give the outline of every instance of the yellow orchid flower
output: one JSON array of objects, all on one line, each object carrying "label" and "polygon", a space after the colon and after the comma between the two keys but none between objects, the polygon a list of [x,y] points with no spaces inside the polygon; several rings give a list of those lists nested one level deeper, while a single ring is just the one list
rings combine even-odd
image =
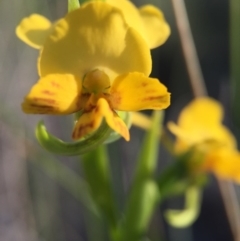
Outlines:
[{"label": "yellow orchid flower", "polygon": [[[128,25],[136,30],[143,38],[151,49],[155,48],[165,43],[168,38],[170,34],[170,28],[168,24],[165,20],[164,16],[161,10],[151,5],[147,5],[143,6],[138,10],[130,1],[126,0],[107,0],[104,2],[120,10],[125,20]],[[16,30],[17,36],[23,41],[33,47],[38,49],[42,47],[46,39],[54,28],[56,23],[52,24],[49,20],[42,16],[37,14],[33,14],[29,17],[24,19],[19,25]],[[90,2],[86,2],[83,6],[92,3]]]},{"label": "yellow orchid flower", "polygon": [[[110,127],[129,141],[129,132],[127,127],[114,110],[125,111],[134,111],[146,109],[164,109],[170,104],[170,96],[165,86],[156,79],[147,77],[151,70],[151,58],[149,48],[137,31],[127,25],[120,10],[106,3],[97,1],[86,4],[80,8],[67,14],[64,18],[59,20],[50,31],[47,24],[45,30],[37,25],[36,33],[41,30],[47,34],[40,52],[38,67],[41,78],[33,87],[22,104],[23,111],[27,113],[62,115],[81,111],[82,113],[74,128],[72,137],[77,140],[97,130],[104,117]],[[33,38],[23,30],[25,25],[34,33],[34,26],[25,18],[17,28],[17,33],[26,34],[27,43],[33,43]]]},{"label": "yellow orchid flower", "polygon": [[193,162],[191,165],[191,170],[197,172],[206,171],[210,171],[220,177],[235,180],[233,181],[240,182],[240,154],[236,148],[236,141],[232,133],[222,124],[223,114],[223,109],[219,102],[207,97],[202,97],[194,100],[183,109],[180,114],[177,125],[172,122],[168,122],[168,127],[172,133],[176,135],[177,138],[175,147],[177,153],[183,152],[189,149],[190,147],[195,146],[198,154],[203,154],[204,160],[199,163]]}]

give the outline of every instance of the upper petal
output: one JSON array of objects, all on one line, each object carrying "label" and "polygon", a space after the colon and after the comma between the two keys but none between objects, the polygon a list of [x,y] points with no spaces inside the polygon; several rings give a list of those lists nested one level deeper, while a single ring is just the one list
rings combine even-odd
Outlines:
[{"label": "upper petal", "polygon": [[40,15],[36,14],[33,14],[28,17],[23,19],[17,27],[16,30],[16,35],[24,42],[34,48],[38,49],[42,47],[48,35],[51,33],[52,29],[52,25],[50,21],[46,18]]},{"label": "upper petal", "polygon": [[90,134],[98,129],[102,122],[103,118],[105,118],[108,125],[115,131],[121,135],[128,141],[130,138],[128,129],[126,125],[123,121],[110,107],[108,103],[104,98],[100,98],[98,101],[96,106],[89,111],[85,111],[80,117],[74,128],[72,137],[77,140],[78,139],[85,136]]},{"label": "upper petal", "polygon": [[40,79],[32,88],[29,93],[25,98],[22,104],[22,108],[25,113],[38,114],[69,114],[75,112],[79,110],[79,101],[81,90],[81,83],[79,79],[72,75],[68,74],[69,75],[51,74],[53,75],[48,75]]},{"label": "upper petal", "polygon": [[165,20],[163,13],[157,8],[151,5],[147,5],[142,7],[139,9],[144,25],[148,44],[151,48],[155,48],[163,44],[168,38],[170,34],[170,28],[168,24]]},{"label": "upper petal", "polygon": [[112,6],[116,7],[116,8],[120,9],[123,15],[125,20],[129,26],[133,28],[139,32],[146,41],[145,29],[145,25],[144,27],[143,22],[139,13],[139,11],[131,1],[125,0],[106,0],[106,2]]},{"label": "upper petal", "polygon": [[165,86],[157,79],[147,77],[141,73],[135,72],[121,75],[116,78],[113,83],[110,90],[111,100],[111,104],[114,109],[119,110],[130,111],[134,111],[146,109],[163,109],[167,108],[170,104],[170,94]]},{"label": "upper petal", "polygon": [[91,2],[74,11],[70,12],[67,16],[56,24],[52,33],[47,39],[45,43],[40,57],[39,64],[40,75],[44,76],[50,73],[71,73],[81,77],[87,72],[96,68],[105,71],[111,78],[123,73],[133,71],[139,71],[149,76],[151,69],[151,59],[150,52],[146,43],[138,33],[127,25],[122,15],[121,11],[103,2]]},{"label": "upper petal", "polygon": [[145,40],[150,48],[156,48],[162,44],[166,41],[170,34],[170,28],[166,21],[165,21],[163,13],[157,8],[152,5],[146,5],[142,7],[138,10],[131,1],[125,0],[107,0],[106,2],[110,4],[115,7],[119,8],[121,10],[128,25],[138,31]]}]

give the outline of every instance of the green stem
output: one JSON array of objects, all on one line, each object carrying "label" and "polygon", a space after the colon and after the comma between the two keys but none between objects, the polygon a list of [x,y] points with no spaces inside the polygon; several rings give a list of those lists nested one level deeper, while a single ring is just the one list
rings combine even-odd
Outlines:
[{"label": "green stem", "polygon": [[137,241],[142,240],[147,231],[149,223],[151,219],[157,204],[159,204],[160,200],[159,190],[158,187],[154,181],[149,179],[139,182],[139,186],[137,186],[132,190],[127,207],[125,213],[125,218],[124,223],[120,230],[119,235],[116,240],[121,241],[131,240],[132,241]]},{"label": "green stem", "polygon": [[93,198],[105,217],[109,225],[111,232],[115,231],[117,224],[117,214],[114,197],[111,184],[110,172],[109,163],[106,147],[105,145],[101,145],[92,151],[87,153],[82,156],[82,163],[86,179],[89,184]]},{"label": "green stem", "polygon": [[153,178],[157,163],[159,146],[159,136],[161,125],[162,127],[163,112],[158,111],[154,111],[152,119],[152,124],[145,137],[143,143],[140,154],[139,155],[138,162],[134,179],[127,205],[125,211],[125,218],[123,223],[119,230],[119,235],[116,240],[124,241],[126,240],[137,241],[142,239],[147,230],[150,220],[158,202],[160,201],[159,189]]},{"label": "green stem", "polygon": [[147,133],[144,139],[144,141],[142,145],[141,151],[139,154],[135,176],[134,180],[133,187],[138,186],[138,181],[141,181],[146,178],[150,178],[153,176],[155,169],[156,171],[157,159],[160,146],[159,139],[159,135],[161,135],[161,129],[163,118],[164,111],[154,111],[152,119],[152,122],[151,127]]}]

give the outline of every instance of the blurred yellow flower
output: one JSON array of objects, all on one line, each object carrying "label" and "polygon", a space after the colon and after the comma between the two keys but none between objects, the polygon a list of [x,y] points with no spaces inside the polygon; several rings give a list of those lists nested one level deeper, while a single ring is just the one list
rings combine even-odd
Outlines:
[{"label": "blurred yellow flower", "polygon": [[236,141],[232,133],[222,124],[223,114],[223,107],[216,101],[207,97],[202,97],[194,100],[183,109],[180,114],[177,125],[172,122],[168,122],[168,127],[172,133],[176,135],[177,138],[175,148],[177,153],[183,152],[194,146],[199,154],[203,154],[204,160],[198,163],[194,162],[191,166],[192,171],[210,171],[220,177],[233,180],[240,183],[240,154],[236,148]]},{"label": "blurred yellow flower", "polygon": [[127,25],[120,10],[106,3],[95,1],[84,5],[80,8],[69,13],[53,25],[49,25],[46,19],[38,15],[33,15],[23,20],[17,28],[16,33],[23,41],[32,46],[41,47],[40,56],[38,62],[38,67],[40,79],[33,87],[22,104],[23,111],[27,113],[46,114],[68,114],[83,111],[74,128],[72,138],[78,139],[97,130],[104,118],[112,129],[123,136],[127,140],[129,140],[129,131],[125,124],[118,116],[115,110],[126,111],[135,111],[145,109],[164,109],[170,104],[170,96],[165,86],[156,79],[148,77],[151,71],[151,59],[149,47],[137,31]]},{"label": "blurred yellow flower", "polygon": [[[104,2],[120,10],[128,26],[133,28],[137,31],[147,43],[150,49],[155,48],[165,43],[168,38],[170,34],[170,28],[168,24],[165,20],[164,16],[161,10],[151,5],[146,5],[138,9],[128,0],[107,0]],[[49,20],[42,16],[37,14],[32,14],[29,18],[25,18],[17,28],[16,33],[19,38],[31,46],[35,48],[40,48],[43,46],[46,39],[54,28],[56,23],[52,24]],[[92,3],[86,2],[83,6]]]}]

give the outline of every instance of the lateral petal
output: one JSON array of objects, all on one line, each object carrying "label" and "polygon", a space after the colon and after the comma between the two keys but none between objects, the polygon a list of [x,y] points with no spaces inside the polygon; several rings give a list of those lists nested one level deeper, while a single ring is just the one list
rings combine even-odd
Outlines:
[{"label": "lateral petal", "polygon": [[29,93],[25,98],[22,104],[22,109],[25,113],[38,114],[51,114],[55,115],[62,114],[69,114],[75,112],[79,110],[79,103],[81,91],[81,81],[74,76],[69,74],[64,75],[56,74],[51,74],[53,75],[48,75],[40,79],[32,88]]},{"label": "lateral petal", "polygon": [[46,18],[40,15],[36,14],[33,14],[28,17],[23,19],[17,27],[16,30],[16,35],[24,42],[34,48],[39,49],[42,47],[47,37],[51,33],[52,29],[52,25],[50,21]]},{"label": "lateral petal", "polygon": [[118,133],[124,137],[126,141],[129,141],[130,139],[129,131],[126,125],[123,121],[110,107],[108,103],[105,99],[101,98],[98,102],[100,107],[100,111],[104,116],[108,124],[114,131]]},{"label": "lateral petal", "polygon": [[114,81],[111,87],[110,93],[111,97],[111,104],[113,108],[117,110],[130,111],[136,111],[146,109],[156,109],[158,110],[167,108],[170,104],[170,94],[165,86],[157,79],[146,77],[143,73],[134,72],[133,73],[129,73],[118,76]]}]

